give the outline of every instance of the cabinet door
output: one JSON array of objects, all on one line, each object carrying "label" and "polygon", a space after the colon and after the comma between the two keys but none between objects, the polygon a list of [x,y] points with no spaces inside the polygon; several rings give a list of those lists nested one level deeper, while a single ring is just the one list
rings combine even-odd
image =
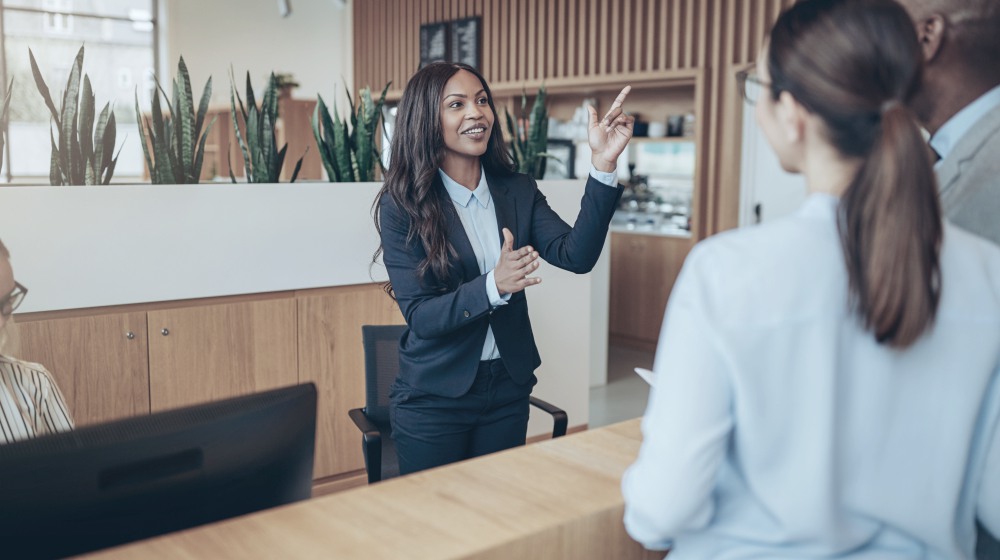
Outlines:
[{"label": "cabinet door", "polygon": [[77,426],[150,413],[145,312],[133,313],[19,322],[21,348],[18,358],[44,365],[53,375],[66,400],[72,416]]},{"label": "cabinet door", "polygon": [[614,233],[612,237],[612,257],[610,314],[610,332],[618,341],[649,349],[655,348],[659,333],[668,297],[685,258],[690,248],[690,240],[648,235]]},{"label": "cabinet door", "polygon": [[150,392],[151,410],[156,411],[231,397],[294,384],[298,382],[296,350],[296,311],[294,298],[257,301],[153,311],[148,312]]},{"label": "cabinet door", "polygon": [[299,366],[301,382],[314,381],[319,391],[319,409],[317,421],[317,439],[314,478],[322,478],[364,468],[360,433],[348,416],[348,410],[365,406],[365,374],[361,326],[368,324],[400,324],[404,321],[395,302],[383,292],[380,285],[364,285],[333,289],[299,297]]}]

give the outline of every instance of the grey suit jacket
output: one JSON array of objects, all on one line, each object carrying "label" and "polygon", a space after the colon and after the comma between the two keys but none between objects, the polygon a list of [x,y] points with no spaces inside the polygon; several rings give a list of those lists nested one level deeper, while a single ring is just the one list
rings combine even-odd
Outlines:
[{"label": "grey suit jacket", "polygon": [[961,228],[1000,244],[1000,107],[996,107],[984,116],[959,141],[952,152],[943,160],[937,171],[943,212],[946,218]]}]

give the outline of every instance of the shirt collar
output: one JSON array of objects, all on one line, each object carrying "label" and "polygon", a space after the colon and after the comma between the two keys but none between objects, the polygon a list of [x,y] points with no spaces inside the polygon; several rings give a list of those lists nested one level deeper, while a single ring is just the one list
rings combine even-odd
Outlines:
[{"label": "shirt collar", "polygon": [[930,145],[942,160],[947,157],[966,133],[984,116],[1000,104],[1000,86],[996,86],[965,107],[949,119],[930,139]]},{"label": "shirt collar", "polygon": [[485,173],[481,171],[479,182],[477,188],[473,191],[469,191],[469,189],[456,182],[441,169],[438,170],[447,192],[454,202],[463,207],[468,207],[474,197],[482,208],[490,208],[491,197],[486,178]]}]

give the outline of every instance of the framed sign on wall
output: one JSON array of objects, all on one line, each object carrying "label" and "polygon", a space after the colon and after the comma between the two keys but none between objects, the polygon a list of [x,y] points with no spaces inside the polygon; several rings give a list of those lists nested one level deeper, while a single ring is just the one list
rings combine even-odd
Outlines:
[{"label": "framed sign on wall", "polygon": [[420,26],[420,64],[421,68],[432,62],[443,61],[464,63],[478,69],[480,65],[480,57],[481,49],[480,38],[481,18],[473,17],[458,20],[425,24]]},{"label": "framed sign on wall", "polygon": [[450,60],[454,62],[464,63],[477,69],[480,67],[480,17],[473,17],[450,22],[451,31],[450,36],[451,55]]},{"label": "framed sign on wall", "polygon": [[449,43],[448,22],[438,22],[421,25],[420,30],[420,68],[437,61],[449,61]]}]

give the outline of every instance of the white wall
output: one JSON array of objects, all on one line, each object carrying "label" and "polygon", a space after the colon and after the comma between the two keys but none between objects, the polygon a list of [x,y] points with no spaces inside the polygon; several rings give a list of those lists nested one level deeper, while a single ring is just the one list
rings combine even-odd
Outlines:
[{"label": "white wall", "polygon": [[160,78],[163,82],[175,73],[179,56],[183,55],[190,72],[195,95],[199,97],[208,75],[213,77],[213,105],[230,106],[230,66],[234,71],[241,96],[245,97],[245,73],[249,70],[255,92],[262,91],[269,73],[292,73],[301,86],[292,93],[295,98],[315,98],[318,92],[331,105],[336,95],[342,115],[346,106],[345,81],[354,96],[352,2],[339,9],[335,0],[289,0],[293,11],[287,19],[280,17],[277,0],[161,0],[161,43]]},{"label": "white wall", "polygon": [[760,223],[766,222],[793,212],[799,207],[806,197],[806,186],[803,177],[785,172],[781,167],[776,155],[768,144],[756,122],[753,107],[744,106],[743,116],[740,208],[739,223],[741,227],[756,223],[754,208],[758,203],[761,208]]}]

